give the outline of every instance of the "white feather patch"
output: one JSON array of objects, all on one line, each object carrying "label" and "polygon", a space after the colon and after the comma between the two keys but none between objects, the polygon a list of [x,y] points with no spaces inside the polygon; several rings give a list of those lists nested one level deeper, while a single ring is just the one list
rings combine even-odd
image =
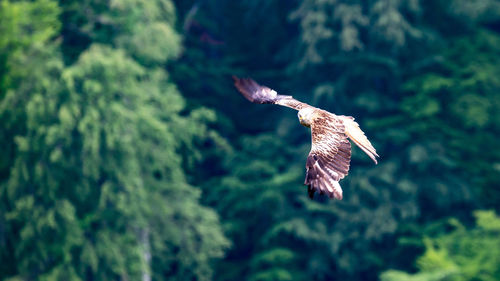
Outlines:
[{"label": "white feather patch", "polygon": [[338,181],[331,180],[331,182],[335,191],[334,190],[334,195],[336,199],[341,200],[343,196],[343,192],[341,187]]}]

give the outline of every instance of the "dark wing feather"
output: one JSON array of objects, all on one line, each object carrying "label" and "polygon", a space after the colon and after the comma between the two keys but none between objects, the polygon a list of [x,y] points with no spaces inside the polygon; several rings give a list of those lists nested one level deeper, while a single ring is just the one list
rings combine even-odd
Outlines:
[{"label": "dark wing feather", "polygon": [[328,195],[330,198],[334,197],[340,200],[342,199],[342,190],[338,182],[348,174],[351,152],[351,146],[344,132],[343,122],[334,115],[321,110],[311,127],[312,139],[312,146],[306,162],[306,173],[305,184],[308,185],[308,193],[311,198],[315,192]]},{"label": "dark wing feather", "polygon": [[263,104],[276,104],[289,107],[298,110],[310,106],[306,104],[296,100],[291,96],[282,95],[278,95],[277,92],[267,87],[260,85],[252,79],[248,78],[239,78],[233,75],[234,85],[245,98],[254,103]]}]

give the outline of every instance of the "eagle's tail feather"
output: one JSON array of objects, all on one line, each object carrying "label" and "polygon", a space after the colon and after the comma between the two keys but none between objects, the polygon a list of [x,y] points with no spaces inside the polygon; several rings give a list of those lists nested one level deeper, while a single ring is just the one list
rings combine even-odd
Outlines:
[{"label": "eagle's tail feather", "polygon": [[358,123],[354,121],[354,118],[350,116],[340,116],[342,119],[344,124],[345,130],[346,135],[360,148],[377,164],[376,157],[379,157],[375,149],[370,142],[363,132],[360,128]]}]

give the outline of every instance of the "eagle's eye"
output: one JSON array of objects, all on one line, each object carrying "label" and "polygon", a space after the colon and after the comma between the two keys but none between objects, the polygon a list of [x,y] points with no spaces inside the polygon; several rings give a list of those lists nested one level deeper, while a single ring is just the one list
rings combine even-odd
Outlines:
[{"label": "eagle's eye", "polygon": [[304,119],[302,115],[303,114],[298,113],[298,118],[300,123],[303,124],[304,123]]}]

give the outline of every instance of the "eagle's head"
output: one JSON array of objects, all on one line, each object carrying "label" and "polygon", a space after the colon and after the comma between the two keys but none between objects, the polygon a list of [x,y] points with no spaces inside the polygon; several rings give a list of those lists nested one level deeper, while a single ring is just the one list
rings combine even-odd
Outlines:
[{"label": "eagle's head", "polygon": [[307,107],[300,110],[299,109],[298,115],[299,121],[303,126],[310,127],[313,122],[314,114],[315,109],[311,107]]}]

